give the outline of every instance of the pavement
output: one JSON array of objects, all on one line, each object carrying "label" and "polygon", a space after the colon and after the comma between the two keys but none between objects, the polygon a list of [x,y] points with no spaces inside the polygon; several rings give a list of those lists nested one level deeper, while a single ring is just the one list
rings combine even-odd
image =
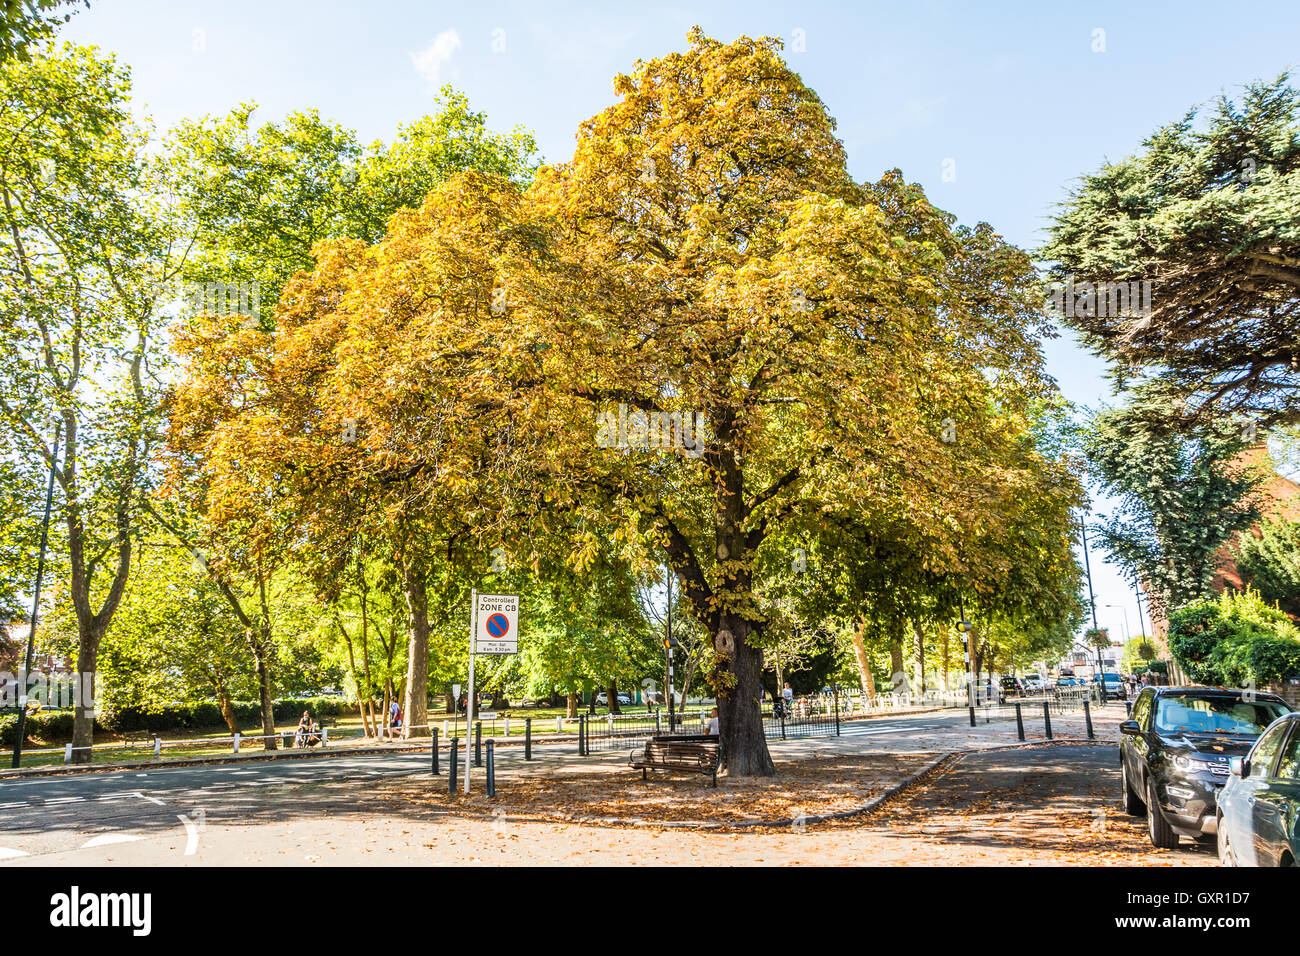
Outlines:
[{"label": "pavement", "polygon": [[[766,834],[674,832],[543,822],[516,823],[465,816],[452,804],[415,806],[400,798],[400,788],[427,778],[431,786],[446,788],[446,754],[441,778],[430,778],[429,752],[344,753],[308,760],[276,759],[0,780],[0,865],[181,865],[359,863],[573,863],[585,851],[612,863],[934,862],[963,854],[998,862],[1037,862],[1076,851],[1021,834],[1011,847],[998,844],[997,825],[980,814],[1033,817],[1046,834],[1062,819],[1094,829],[1098,801],[1119,815],[1114,749],[1124,708],[1113,704],[1096,714],[1095,729],[1103,744],[1018,747],[1014,721],[969,726],[965,712],[919,714],[843,722],[841,737],[794,739],[769,743],[777,763],[853,753],[969,753],[935,775],[948,789],[917,788],[930,802],[914,802],[910,791],[887,804],[888,815],[825,825],[836,830],[835,839],[813,839],[823,825]],[[535,748],[535,760],[525,764],[521,747],[497,750],[498,786],[527,776],[625,772],[627,746],[581,758],[570,744]],[[1056,737],[1084,737],[1082,716],[1052,716]],[[1124,821],[1105,819],[1127,846],[1146,839]],[[970,801],[962,827],[940,823],[963,798]],[[1030,740],[1043,738],[1041,718],[1026,728]],[[471,788],[482,791],[482,770],[475,770]],[[908,815],[895,819],[897,806],[911,807]]]}]

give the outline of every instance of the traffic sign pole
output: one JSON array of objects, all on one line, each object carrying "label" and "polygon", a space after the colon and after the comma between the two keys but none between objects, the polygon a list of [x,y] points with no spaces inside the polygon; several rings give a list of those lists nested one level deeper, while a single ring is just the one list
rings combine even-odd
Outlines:
[{"label": "traffic sign pole", "polygon": [[[477,615],[478,605],[477,590],[472,588],[471,599],[470,646],[469,670],[467,704],[467,728],[472,727],[474,720],[475,692],[475,654],[477,639]],[[468,795],[470,787],[471,747],[466,746],[465,751],[465,760],[463,792]]]}]

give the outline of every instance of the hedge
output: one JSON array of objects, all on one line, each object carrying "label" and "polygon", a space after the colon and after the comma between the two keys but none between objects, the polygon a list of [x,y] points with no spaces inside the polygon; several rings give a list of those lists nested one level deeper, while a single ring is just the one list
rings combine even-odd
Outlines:
[{"label": "hedge", "polygon": [[[73,726],[73,713],[69,711],[51,711],[28,715],[25,724],[25,737],[48,741],[71,740]],[[0,714],[0,748],[12,748],[15,742],[18,718],[16,713]]]},{"label": "hedge", "polygon": [[[107,730],[119,733],[143,731],[153,733],[168,731],[220,728],[226,726],[219,705],[214,701],[171,704],[153,708],[134,706],[111,708],[100,721]],[[335,697],[287,698],[274,701],[273,712],[276,723],[296,721],[304,710],[310,711],[315,718],[335,718],[355,709],[342,699]],[[243,728],[261,728],[261,707],[258,701],[231,701],[237,725]]]},{"label": "hedge", "polygon": [[1173,654],[1194,682],[1214,685],[1262,687],[1300,674],[1300,632],[1286,614],[1266,604],[1255,591],[1241,593],[1226,592],[1217,599],[1194,602],[1176,610],[1170,616],[1168,639]]},{"label": "hedge", "polygon": [[[224,729],[226,725],[218,703],[206,701],[165,705],[157,708],[123,707],[108,709],[96,722],[96,731],[113,733],[146,732],[160,735],[174,731]],[[340,698],[290,698],[274,701],[273,712],[277,723],[294,723],[305,709],[318,719],[339,717],[356,709]],[[29,716],[26,722],[26,736],[53,743],[71,741],[73,729],[73,713],[69,710],[40,712]],[[261,728],[261,705],[254,701],[234,701],[232,705],[238,725],[244,729]],[[10,712],[0,715],[0,747],[13,747],[18,715]]]}]

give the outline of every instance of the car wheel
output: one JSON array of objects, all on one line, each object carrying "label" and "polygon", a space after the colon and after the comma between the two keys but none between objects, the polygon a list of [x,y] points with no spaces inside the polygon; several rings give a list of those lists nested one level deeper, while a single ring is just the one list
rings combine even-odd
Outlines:
[{"label": "car wheel", "polygon": [[1123,791],[1123,803],[1125,812],[1132,816],[1139,816],[1143,813],[1145,808],[1142,800],[1135,794],[1128,778],[1126,765],[1121,761],[1121,779]]},{"label": "car wheel", "polygon": [[1226,822],[1220,814],[1218,822],[1217,847],[1220,865],[1226,867],[1237,867],[1238,863],[1231,846]]},{"label": "car wheel", "polygon": [[1176,848],[1179,842],[1178,836],[1169,825],[1159,805],[1154,784],[1149,783],[1147,790],[1147,801],[1148,833],[1153,847],[1169,849]]}]

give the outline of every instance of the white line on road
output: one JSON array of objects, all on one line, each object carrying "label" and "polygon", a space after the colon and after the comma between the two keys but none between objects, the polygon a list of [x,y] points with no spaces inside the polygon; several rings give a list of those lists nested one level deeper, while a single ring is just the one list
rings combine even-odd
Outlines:
[{"label": "white line on road", "polygon": [[136,835],[124,833],[116,833],[112,834],[105,834],[93,838],[82,845],[82,848],[90,848],[109,845],[119,844],[141,840],[143,837]]},{"label": "white line on road", "polygon": [[0,847],[0,860],[17,858],[29,855],[26,851]]}]

